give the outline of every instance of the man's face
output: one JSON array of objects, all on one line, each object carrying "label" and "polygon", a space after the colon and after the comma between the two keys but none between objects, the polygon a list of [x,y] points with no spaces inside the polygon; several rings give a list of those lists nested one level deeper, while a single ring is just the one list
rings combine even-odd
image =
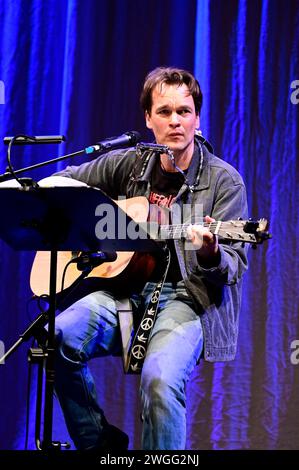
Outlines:
[{"label": "man's face", "polygon": [[152,106],[151,113],[145,113],[147,127],[153,131],[157,144],[166,145],[175,153],[179,154],[184,152],[189,148],[193,149],[194,141],[194,135],[195,131],[199,126],[199,117],[195,112],[195,108],[193,98],[190,94],[187,85],[184,84],[180,86],[163,84],[162,87],[157,84],[152,93]]}]

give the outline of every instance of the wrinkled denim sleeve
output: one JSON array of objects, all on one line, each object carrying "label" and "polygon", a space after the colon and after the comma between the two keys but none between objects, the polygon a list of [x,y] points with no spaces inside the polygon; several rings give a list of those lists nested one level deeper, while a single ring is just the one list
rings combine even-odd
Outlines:
[{"label": "wrinkled denim sleeve", "polygon": [[[232,177],[226,172],[223,172],[217,183],[217,187],[215,192],[216,196],[212,213],[210,214],[216,221],[220,220],[222,221],[237,220],[238,218],[247,219],[248,215],[246,189],[240,175]],[[230,285],[239,281],[247,267],[247,256],[248,246],[238,242],[228,242],[219,238],[220,261],[217,266],[209,268],[205,268],[198,263],[194,271],[200,273],[209,281],[216,284],[226,284]]]}]

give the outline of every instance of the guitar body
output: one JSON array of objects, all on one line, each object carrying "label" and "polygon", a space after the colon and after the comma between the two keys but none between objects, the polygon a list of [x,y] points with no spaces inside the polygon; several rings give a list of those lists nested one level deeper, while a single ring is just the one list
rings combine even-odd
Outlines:
[{"label": "guitar body", "polygon": [[[118,286],[121,292],[128,293],[137,292],[141,290],[153,272],[156,266],[156,261],[154,256],[148,253],[126,252],[117,252],[117,259],[112,262],[105,262],[99,266],[95,267],[86,278],[97,278],[98,282],[92,281],[86,284],[95,285],[94,290],[98,284],[99,289],[103,286],[108,289],[109,285],[114,289]],[[33,293],[38,296],[50,293],[49,292],[50,261],[51,253],[46,251],[41,251],[36,253],[31,272],[30,281],[30,286]],[[141,196],[114,202],[123,210],[136,222],[146,222],[148,217],[149,205],[147,198]],[[58,252],[57,263],[57,293],[61,292],[63,273],[66,265],[72,258],[72,252],[62,251]],[[64,281],[64,288],[67,289],[80,276],[81,272],[77,268],[76,263],[71,263],[67,268]],[[100,280],[104,280],[101,284]]]}]

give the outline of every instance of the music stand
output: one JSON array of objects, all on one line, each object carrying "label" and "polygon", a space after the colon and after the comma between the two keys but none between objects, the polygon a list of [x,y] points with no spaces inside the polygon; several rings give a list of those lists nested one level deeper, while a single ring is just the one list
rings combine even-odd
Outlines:
[{"label": "music stand", "polygon": [[[5,221],[4,225],[0,221],[0,237],[9,245],[16,250],[29,251],[51,251],[48,321],[48,340],[44,356],[46,378],[45,382],[44,419],[42,450],[50,450],[58,447],[52,441],[54,377],[54,357],[57,265],[57,251],[159,251],[160,247],[139,224],[135,223],[118,205],[101,190],[87,186],[25,187],[0,187],[1,221]],[[96,233],[96,223],[102,220],[107,228],[106,237],[99,238],[99,232]],[[128,237],[128,227],[131,234],[139,234],[133,238]]]}]

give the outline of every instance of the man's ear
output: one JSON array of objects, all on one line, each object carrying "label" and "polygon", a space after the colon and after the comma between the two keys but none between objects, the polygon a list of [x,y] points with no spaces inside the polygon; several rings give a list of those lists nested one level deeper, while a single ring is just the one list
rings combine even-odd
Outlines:
[{"label": "man's ear", "polygon": [[196,128],[199,129],[200,129],[200,118],[199,113],[196,118]]},{"label": "man's ear", "polygon": [[145,114],[146,127],[149,129],[152,129],[151,118],[150,114],[146,111]]}]

